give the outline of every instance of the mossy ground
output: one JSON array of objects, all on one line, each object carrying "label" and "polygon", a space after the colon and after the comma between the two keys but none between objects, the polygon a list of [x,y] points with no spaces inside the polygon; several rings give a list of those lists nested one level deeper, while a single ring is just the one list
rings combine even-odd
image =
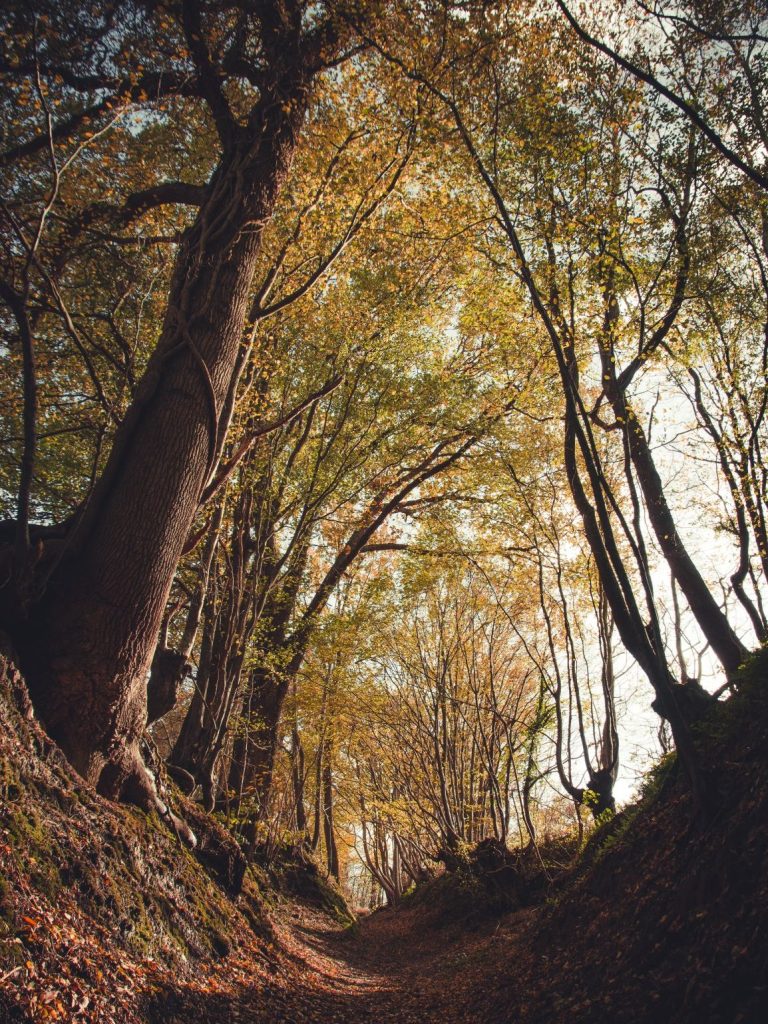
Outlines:
[{"label": "mossy ground", "polygon": [[273,897],[299,898],[304,902],[317,907],[331,915],[343,928],[354,927],[356,920],[340,888],[318,864],[313,854],[303,845],[286,844],[270,851],[268,858],[261,858],[257,850],[253,872],[255,877],[261,877],[263,886]]},{"label": "mossy ground", "polygon": [[151,992],[157,976],[168,970],[182,977],[194,969],[194,961],[221,957],[255,928],[267,930],[257,887],[251,881],[236,899],[228,896],[187,848],[154,816],[102,800],[72,770],[33,717],[21,679],[8,655],[0,652],[0,964],[0,1020],[121,1021],[141,1020],[142,993]]}]

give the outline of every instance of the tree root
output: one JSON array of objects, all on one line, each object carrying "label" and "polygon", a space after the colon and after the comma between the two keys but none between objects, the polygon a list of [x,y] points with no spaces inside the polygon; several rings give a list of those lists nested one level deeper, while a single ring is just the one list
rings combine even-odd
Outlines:
[{"label": "tree root", "polygon": [[181,842],[193,850],[197,847],[197,837],[188,824],[174,813],[158,791],[158,787],[137,746],[125,748],[117,762],[110,762],[102,772],[97,789],[100,793],[108,798],[132,804],[147,812],[156,812],[159,816],[174,832]]}]

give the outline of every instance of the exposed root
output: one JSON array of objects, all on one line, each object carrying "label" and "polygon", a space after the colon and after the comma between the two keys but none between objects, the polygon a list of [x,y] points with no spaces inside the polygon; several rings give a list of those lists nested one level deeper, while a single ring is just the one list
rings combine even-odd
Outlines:
[{"label": "exposed root", "polygon": [[132,804],[147,812],[156,812],[160,817],[175,833],[180,840],[191,849],[195,849],[197,845],[197,837],[190,827],[174,813],[166,802],[160,795],[154,779],[137,748],[128,748],[122,751],[119,761],[110,763],[104,770],[99,781],[98,790],[103,796]]}]

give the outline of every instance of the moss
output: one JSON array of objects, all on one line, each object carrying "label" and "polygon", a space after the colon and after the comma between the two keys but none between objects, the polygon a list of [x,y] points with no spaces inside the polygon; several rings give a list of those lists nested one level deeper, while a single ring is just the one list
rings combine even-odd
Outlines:
[{"label": "moss", "polygon": [[678,766],[677,756],[673,751],[662,757],[645,775],[637,801],[618,812],[603,816],[597,821],[596,826],[585,843],[574,872],[576,877],[580,877],[602,861],[609,853],[625,846],[633,841],[634,832],[633,827],[640,816],[648,811],[668,790],[677,778]]},{"label": "moss", "polygon": [[131,932],[127,937],[129,946],[141,954],[147,954],[154,948],[157,938],[156,931],[142,901],[140,901],[134,909]]},{"label": "moss", "polygon": [[400,902],[401,907],[424,907],[432,918],[433,925],[438,928],[455,927],[460,929],[469,925],[500,914],[509,909],[497,894],[490,893],[479,877],[464,866],[456,871],[444,873],[417,886],[403,895]]},{"label": "moss", "polygon": [[28,706],[17,699],[19,687],[5,671],[0,651],[0,842],[6,870],[0,874],[0,959],[12,962],[20,946],[15,941],[19,916],[29,913],[36,918],[77,922],[77,928],[101,936],[105,944],[121,949],[123,962],[146,957],[182,968],[191,959],[227,956],[249,926],[260,936],[268,934],[260,889],[268,886],[268,879],[250,880],[243,896],[233,899],[154,814],[104,802],[78,777],[28,712]]},{"label": "moss", "polygon": [[9,932],[14,920],[14,912],[12,902],[13,892],[8,882],[0,874],[0,936]]},{"label": "moss", "polygon": [[350,910],[343,895],[333,887],[326,885],[322,885],[322,904],[325,909],[329,910],[336,920],[346,928],[350,928],[356,925],[356,919]]},{"label": "moss", "polygon": [[38,865],[30,875],[30,880],[35,888],[44,894],[47,898],[53,902],[61,891],[63,886],[60,874],[54,865],[49,862],[44,862]]},{"label": "moss", "polygon": [[44,824],[33,806],[29,804],[27,808],[19,808],[13,813],[4,817],[4,824],[8,840],[17,864],[28,876],[32,885],[49,899],[54,900],[64,886],[58,866],[61,860],[57,845],[50,837]]},{"label": "moss", "polygon": [[705,752],[714,745],[733,740],[738,741],[745,732],[749,734],[756,722],[768,720],[768,648],[760,650],[749,656],[733,679],[733,694],[729,699],[716,703],[709,712],[693,729],[700,749]]},{"label": "moss", "polygon": [[319,906],[328,912],[345,928],[352,926],[356,919],[339,888],[318,863],[306,844],[286,842],[269,851],[257,850],[256,858],[249,866],[248,875],[251,897],[267,908],[273,907],[279,902],[280,896],[295,896]]},{"label": "moss", "polygon": [[15,803],[21,798],[23,791],[17,772],[13,768],[9,761],[4,759],[0,765],[0,797],[6,805]]},{"label": "moss", "polygon": [[639,810],[641,806],[648,807],[658,798],[677,777],[678,769],[678,760],[675,752],[671,751],[661,757],[658,762],[647,771],[642,783],[640,793],[640,799],[634,807]]},{"label": "moss", "polygon": [[[4,972],[15,968],[24,964],[28,957],[28,952],[22,944],[21,946],[15,938],[10,939],[0,938],[0,963],[2,963]],[[1,1002],[0,1004],[0,1010],[3,1009]]]}]

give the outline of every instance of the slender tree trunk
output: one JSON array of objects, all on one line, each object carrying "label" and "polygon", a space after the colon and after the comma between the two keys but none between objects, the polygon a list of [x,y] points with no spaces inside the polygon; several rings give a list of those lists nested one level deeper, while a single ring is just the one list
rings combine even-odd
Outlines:
[{"label": "slender tree trunk", "polygon": [[325,755],[323,767],[323,815],[324,837],[326,853],[326,862],[329,873],[338,883],[340,879],[338,852],[335,838],[334,819],[333,779],[332,773],[330,744],[326,744]]},{"label": "slender tree trunk", "polygon": [[262,818],[267,806],[279,741],[279,722],[287,685],[284,680],[276,680],[270,671],[256,668],[251,674],[243,705],[243,729],[237,736],[234,743],[229,776],[229,788],[235,795],[235,805],[238,809],[245,803],[251,804],[253,817],[258,821]]},{"label": "slender tree trunk", "polygon": [[158,720],[175,707],[180,687],[192,669],[190,660],[205,604],[213,561],[223,514],[223,502],[220,502],[209,527],[200,563],[198,584],[190,601],[183,633],[177,649],[167,647],[167,637],[161,629],[161,637],[154,652],[148,684],[148,724]]},{"label": "slender tree trunk", "polygon": [[[567,359],[562,349],[554,346],[559,359],[566,401],[564,444],[565,464],[572,497],[581,517],[587,539],[593,554],[603,590],[622,643],[644,671],[656,693],[655,705],[668,720],[681,761],[690,780],[695,800],[702,806],[706,803],[707,793],[688,722],[665,658],[658,630],[652,618],[648,627],[644,626],[611,526],[607,509],[604,503],[602,484],[588,444],[581,430],[580,447],[596,507],[592,506],[581,479],[576,452],[576,441],[580,424],[577,400],[578,390],[578,372],[571,349]],[[642,573],[647,567],[639,565]]]},{"label": "slender tree trunk", "polygon": [[298,729],[294,723],[291,739],[291,768],[295,807],[295,817],[297,830],[306,838],[308,834],[308,824],[305,806],[304,794],[305,780],[305,754]]},{"label": "slender tree trunk", "polygon": [[633,465],[642,490],[648,515],[659,545],[702,631],[728,675],[734,674],[748,653],[710,592],[688,552],[676,526],[645,432],[629,406],[622,391],[612,381],[606,389],[613,408],[624,428]]},{"label": "slender tree trunk", "polygon": [[314,796],[313,807],[313,829],[311,841],[311,850],[316,851],[320,843],[322,810],[322,764],[324,745],[324,741],[321,741],[315,759]]}]

